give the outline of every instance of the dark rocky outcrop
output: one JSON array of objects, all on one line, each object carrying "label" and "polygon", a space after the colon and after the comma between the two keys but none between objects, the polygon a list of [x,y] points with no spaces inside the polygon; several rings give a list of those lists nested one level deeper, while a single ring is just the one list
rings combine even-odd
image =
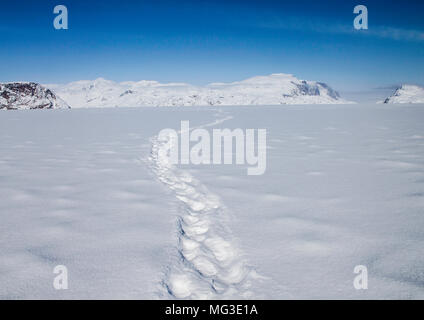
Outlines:
[{"label": "dark rocky outcrop", "polygon": [[0,83],[0,109],[16,110],[21,109],[47,109],[70,108],[67,104],[49,89],[37,83],[31,82],[17,82],[15,83]]}]

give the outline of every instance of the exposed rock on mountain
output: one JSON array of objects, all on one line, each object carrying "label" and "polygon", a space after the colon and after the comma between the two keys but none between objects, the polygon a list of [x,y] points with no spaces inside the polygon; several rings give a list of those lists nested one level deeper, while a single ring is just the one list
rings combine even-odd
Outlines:
[{"label": "exposed rock on mountain", "polygon": [[389,104],[412,103],[410,104],[417,103],[424,103],[424,88],[419,86],[413,85],[407,85],[405,84],[400,87],[389,97],[384,100],[384,103]]},{"label": "exposed rock on mountain", "polygon": [[0,109],[16,110],[17,109],[47,109],[66,108],[70,108],[68,104],[67,104],[49,89],[44,87],[39,84],[31,82],[20,82],[18,83],[6,83],[0,84]]}]

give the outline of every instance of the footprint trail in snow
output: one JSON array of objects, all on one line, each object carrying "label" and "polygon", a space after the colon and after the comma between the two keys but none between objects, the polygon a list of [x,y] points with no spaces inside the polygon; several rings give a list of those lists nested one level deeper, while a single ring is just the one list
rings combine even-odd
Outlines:
[{"label": "footprint trail in snow", "polygon": [[[160,181],[173,191],[176,197],[182,203],[181,212],[178,218],[178,251],[176,261],[172,262],[163,282],[167,291],[172,298],[183,299],[208,299],[249,298],[252,294],[249,290],[252,278],[257,274],[247,267],[240,252],[234,244],[230,232],[222,222],[225,218],[225,209],[219,198],[212,193],[189,173],[178,168],[169,161],[167,152],[163,146],[174,142],[169,138],[160,142],[156,136],[152,140],[152,148],[149,160],[152,169]],[[209,127],[224,122],[232,117],[227,117],[199,127]]]}]

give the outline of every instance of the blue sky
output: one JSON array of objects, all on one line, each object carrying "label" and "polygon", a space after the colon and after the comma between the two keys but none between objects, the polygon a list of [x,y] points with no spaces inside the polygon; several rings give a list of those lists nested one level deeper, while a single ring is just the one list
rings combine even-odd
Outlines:
[{"label": "blue sky", "polygon": [[[340,91],[363,91],[369,88],[389,88],[400,83],[424,84],[424,1],[265,1],[183,1],[131,1],[127,0],[89,1],[68,0],[40,1],[3,1],[0,12],[0,81],[35,81],[43,83],[62,83],[83,79],[102,77],[116,81],[150,79],[161,81],[182,81],[194,84],[204,84],[216,81],[234,81],[257,75],[276,73],[291,73],[302,79],[325,81]],[[367,5],[369,13],[369,30],[356,31],[353,27],[353,7],[358,4]],[[69,30],[55,30],[53,26],[53,7],[59,4],[66,5],[69,11]]]}]

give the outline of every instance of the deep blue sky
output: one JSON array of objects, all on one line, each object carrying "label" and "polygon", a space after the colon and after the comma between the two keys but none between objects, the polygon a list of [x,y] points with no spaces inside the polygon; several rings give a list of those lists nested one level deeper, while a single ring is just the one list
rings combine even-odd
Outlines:
[{"label": "deep blue sky", "polygon": [[[405,82],[409,83],[424,84],[424,1],[352,1],[348,0],[330,1],[201,1],[137,1],[121,0],[85,1],[71,0],[41,1],[2,1],[0,12],[0,81],[35,81],[43,83],[62,83],[76,80],[102,77],[116,81],[149,79],[161,81],[181,81],[197,84],[203,84],[215,81],[229,81],[240,80],[250,76],[274,73],[291,73],[302,79],[323,81],[342,91],[360,91],[366,88],[386,87]],[[367,5],[369,12],[369,31],[357,31],[353,29],[353,7],[358,4]],[[69,11],[69,30],[54,30],[53,25],[53,7],[59,4],[65,4]]]}]

